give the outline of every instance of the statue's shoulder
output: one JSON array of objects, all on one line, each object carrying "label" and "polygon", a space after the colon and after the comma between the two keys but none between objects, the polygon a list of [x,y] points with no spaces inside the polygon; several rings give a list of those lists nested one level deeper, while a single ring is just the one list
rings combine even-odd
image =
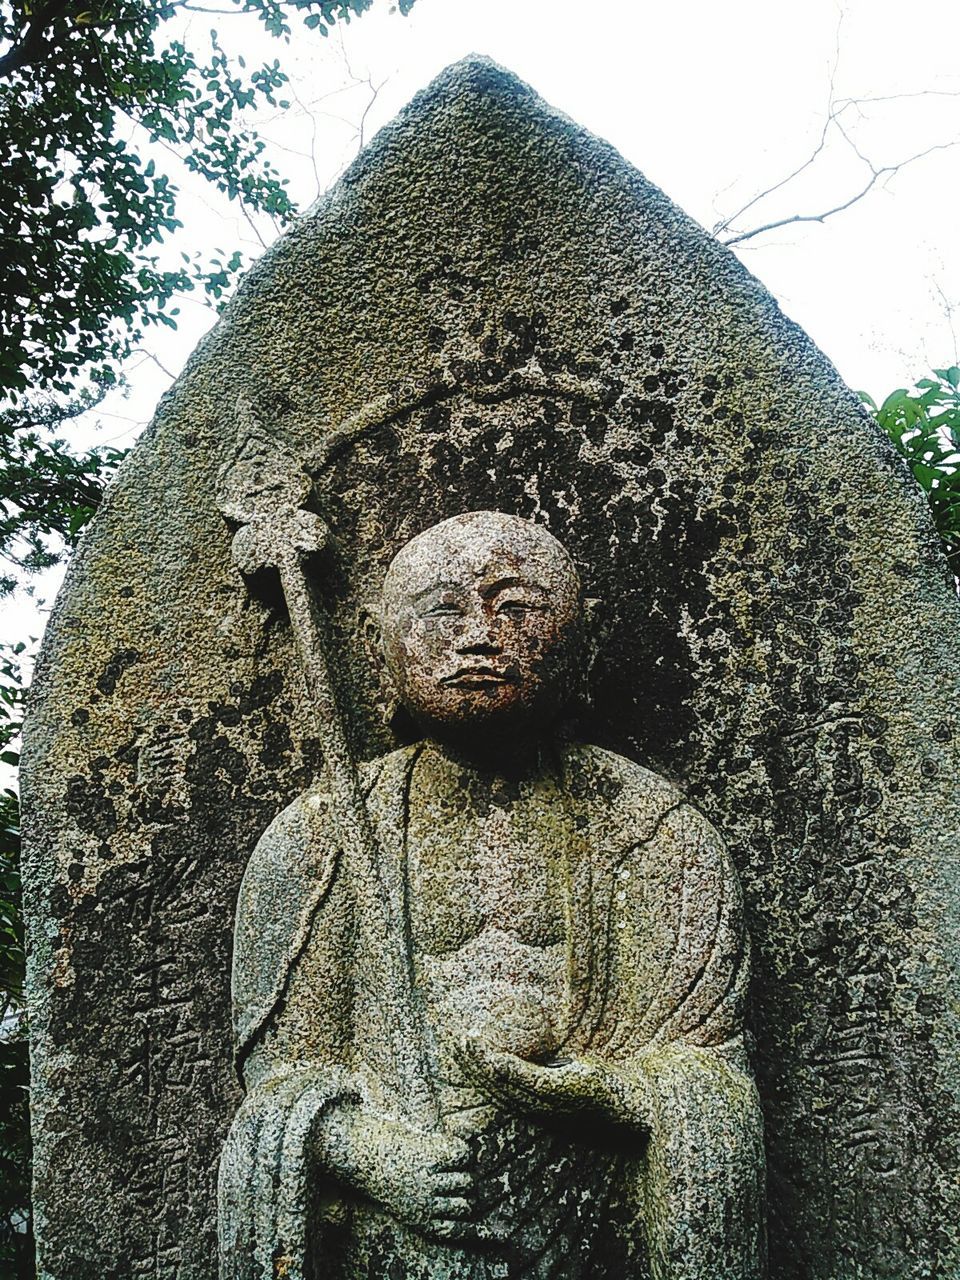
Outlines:
[{"label": "statue's shoulder", "polygon": [[248,875],[256,868],[277,868],[287,864],[303,866],[305,858],[310,861],[310,851],[315,845],[318,836],[322,836],[331,823],[331,818],[334,808],[333,799],[322,784],[318,782],[292,800],[271,822],[258,841],[248,866]]},{"label": "statue's shoulder", "polygon": [[[647,768],[617,754],[594,746],[572,748],[571,786],[576,775],[587,794],[580,802],[587,810],[600,843],[611,851],[634,846],[645,850],[644,857],[657,867],[660,878],[683,877],[694,871],[700,875],[729,880],[736,876],[722,835],[676,784]],[[734,885],[730,891],[735,897],[738,891]]]},{"label": "statue's shoulder", "polygon": [[[276,868],[288,864],[298,868],[301,873],[319,859],[326,861],[338,841],[338,826],[342,818],[342,806],[322,776],[307,789],[294,798],[273,820],[258,841],[251,863]],[[404,776],[417,750],[416,746],[402,748],[372,760],[361,762],[357,768],[361,791],[365,799]]]},{"label": "statue's shoulder", "polygon": [[397,749],[369,761],[362,762],[357,769],[364,798],[369,797],[373,792],[391,788],[405,779],[416,757],[422,749],[422,743],[418,742]]},{"label": "statue's shoulder", "polygon": [[277,815],[259,838],[249,858],[242,881],[237,906],[237,927],[238,948],[246,923],[276,917],[276,928],[281,929],[283,913],[289,913],[291,904],[314,898],[328,886],[337,862],[338,849],[333,818],[333,800],[321,785],[316,785],[296,797]]},{"label": "statue's shoulder", "polygon": [[684,795],[674,783],[642,765],[612,751],[590,744],[573,744],[565,750],[565,765],[570,788],[577,798],[591,807],[595,807],[624,822],[657,822],[668,811],[684,803]]}]

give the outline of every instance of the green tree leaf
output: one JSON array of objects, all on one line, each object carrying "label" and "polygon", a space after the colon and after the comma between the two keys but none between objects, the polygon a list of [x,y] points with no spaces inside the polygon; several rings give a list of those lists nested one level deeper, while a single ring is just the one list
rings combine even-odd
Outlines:
[{"label": "green tree leaf", "polygon": [[919,378],[913,389],[899,388],[889,394],[877,409],[875,401],[864,393],[860,396],[911,468],[914,477],[925,491],[947,560],[956,580],[960,570],[960,367],[933,369],[934,377]]}]

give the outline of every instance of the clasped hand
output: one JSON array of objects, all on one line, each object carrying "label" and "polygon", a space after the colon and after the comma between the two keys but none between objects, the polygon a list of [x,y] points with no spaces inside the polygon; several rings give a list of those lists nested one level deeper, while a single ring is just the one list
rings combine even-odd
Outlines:
[{"label": "clasped hand", "polygon": [[[494,1240],[499,1232],[492,1223],[483,1220],[470,1147],[462,1138],[440,1131],[424,1131],[393,1117],[377,1115],[360,1107],[349,1106],[328,1112],[317,1136],[319,1161],[334,1176],[378,1204],[402,1222],[440,1241]],[[641,1080],[628,1078],[604,1066],[579,1060],[538,1063],[496,1048],[480,1036],[469,1034],[449,1046],[467,1079],[496,1106],[512,1114],[544,1121],[578,1120],[644,1133],[649,1127],[649,1099]]]},{"label": "clasped hand", "polygon": [[317,1155],[322,1166],[344,1184],[350,1186],[406,1224],[439,1240],[476,1237],[476,1180],[471,1165],[471,1151],[466,1142],[442,1131],[423,1131],[395,1117],[379,1115],[359,1107],[349,1106],[333,1110],[325,1117],[318,1136]]}]

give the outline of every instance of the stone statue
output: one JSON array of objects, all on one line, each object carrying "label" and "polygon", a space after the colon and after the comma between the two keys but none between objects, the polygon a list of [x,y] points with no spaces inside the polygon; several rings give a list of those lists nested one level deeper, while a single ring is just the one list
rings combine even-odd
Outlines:
[{"label": "stone statue", "polygon": [[322,783],[295,800],[263,834],[248,865],[236,912],[233,1009],[245,1094],[220,1161],[221,1280],[374,1280],[491,1280],[495,1277],[750,1280],[763,1274],[763,1144],[759,1103],[745,1054],[741,1017],[748,965],[738,880],[719,835],[670,783],[621,756],[575,741],[566,726],[582,689],[587,637],[580,579],[567,551],[540,525],[483,510],[449,519],[412,539],[392,561],[368,632],[386,683],[422,735],[418,742],[360,767],[360,783],[376,847],[379,880],[358,864],[343,828],[355,819]]}]

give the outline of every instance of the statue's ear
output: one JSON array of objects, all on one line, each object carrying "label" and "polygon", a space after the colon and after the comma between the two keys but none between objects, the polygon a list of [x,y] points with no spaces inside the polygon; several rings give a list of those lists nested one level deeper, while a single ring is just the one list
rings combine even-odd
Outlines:
[{"label": "statue's ear", "polygon": [[376,604],[369,603],[361,606],[358,615],[358,624],[363,643],[369,659],[378,675],[383,679],[385,664],[383,648],[382,631],[379,610]]},{"label": "statue's ear", "polygon": [[416,741],[419,735],[408,714],[399,701],[387,672],[379,608],[376,604],[366,604],[358,611],[358,626],[366,652],[377,677],[378,691],[378,706],[384,724],[394,735],[400,745]]}]

